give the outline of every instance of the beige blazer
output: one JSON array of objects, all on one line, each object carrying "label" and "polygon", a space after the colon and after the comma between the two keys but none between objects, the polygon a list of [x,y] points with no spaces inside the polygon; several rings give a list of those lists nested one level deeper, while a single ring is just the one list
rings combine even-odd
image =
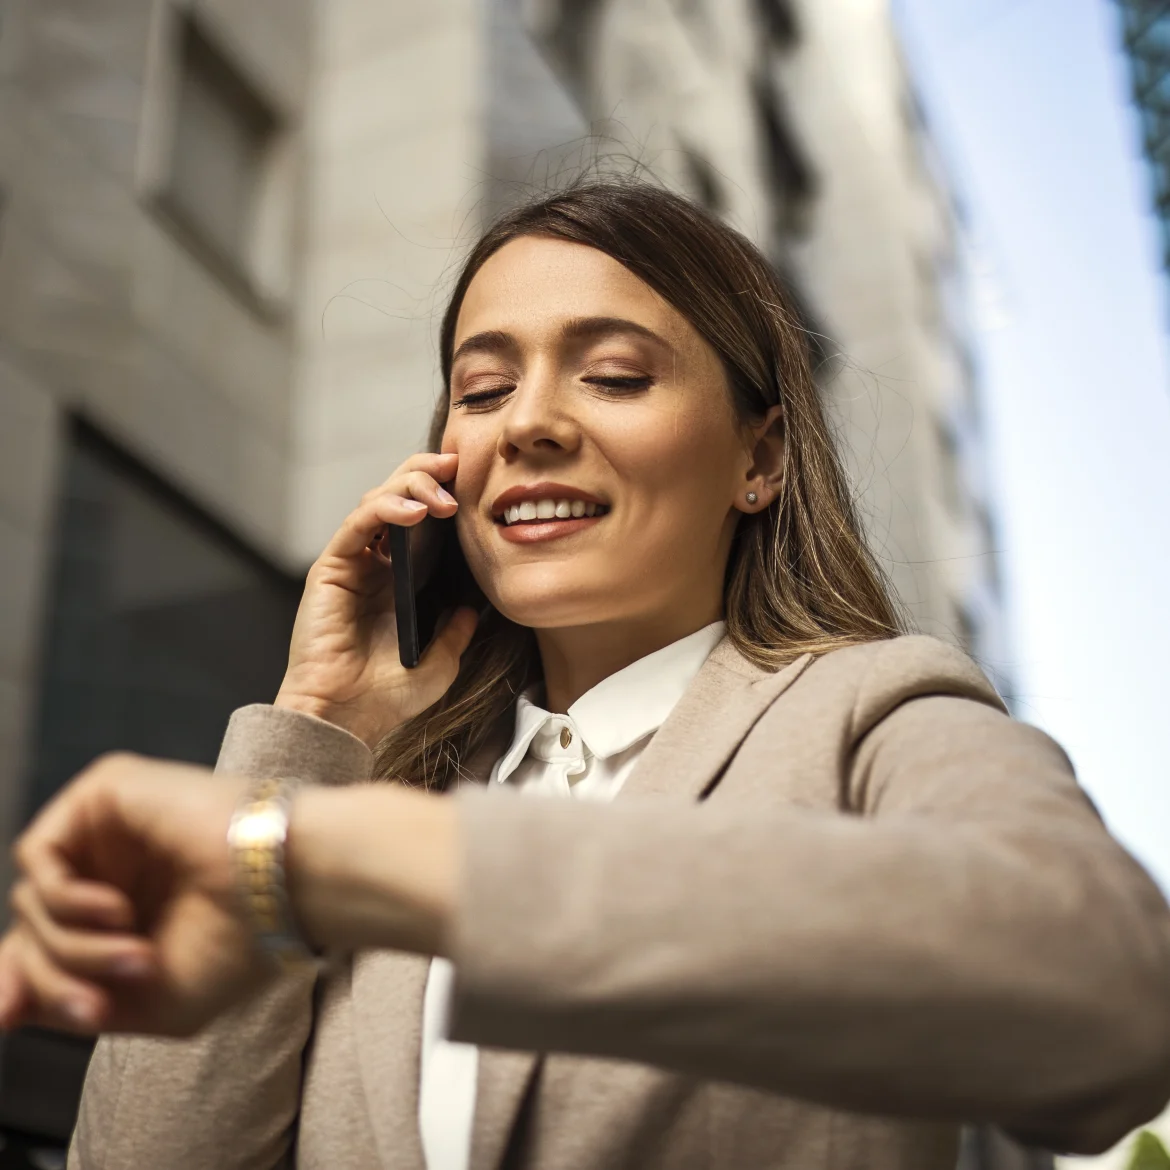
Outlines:
[{"label": "beige blazer", "polygon": [[[1010,720],[988,682],[966,657],[929,638],[909,637],[839,651],[767,674],[721,642],[649,746],[617,802],[604,806],[526,798],[469,783],[457,793],[466,835],[461,906],[454,934],[454,1038],[483,1044],[472,1148],[472,1170],[686,1170],[772,1167],[793,1170],[954,1170],[959,1122],[992,1121],[1031,1141],[1082,1152],[1102,1148],[1157,1111],[1170,1094],[1170,909],[1145,873],[1105,831],[1059,748],[1041,732]],[[267,1170],[290,1163],[305,1170],[424,1170],[417,1122],[420,1019],[427,960],[406,954],[364,952],[319,986],[294,978],[189,1041],[102,1038],[91,1065],[68,1165],[76,1170]],[[356,739],[313,719],[259,706],[235,713],[222,750],[220,769],[346,783],[367,778],[370,756]]]}]

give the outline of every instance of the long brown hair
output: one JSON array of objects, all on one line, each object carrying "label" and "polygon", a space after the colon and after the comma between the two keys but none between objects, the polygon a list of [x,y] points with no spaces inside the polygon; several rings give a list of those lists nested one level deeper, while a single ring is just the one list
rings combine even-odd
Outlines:
[{"label": "long brown hair", "polygon": [[[724,584],[727,634],[746,659],[773,671],[808,651],[818,655],[849,644],[889,637],[901,631],[901,622],[886,579],[866,546],[813,376],[807,335],[774,268],[747,239],[690,201],[643,181],[590,182],[536,201],[504,215],[480,238],[463,265],[441,325],[440,348],[444,385],[449,385],[456,322],[467,288],[485,261],[507,243],[520,236],[545,236],[587,245],[610,255],[662,296],[689,321],[723,360],[736,416],[743,425],[759,420],[779,402],[785,443],[781,492],[766,510],[740,518]],[[444,789],[506,716],[519,692],[540,674],[534,634],[491,609],[481,621],[454,684],[438,703],[395,730],[379,747],[377,774],[415,785]],[[452,538],[430,586],[444,606],[481,599]],[[449,408],[440,401],[430,429],[430,449],[438,451]]]}]

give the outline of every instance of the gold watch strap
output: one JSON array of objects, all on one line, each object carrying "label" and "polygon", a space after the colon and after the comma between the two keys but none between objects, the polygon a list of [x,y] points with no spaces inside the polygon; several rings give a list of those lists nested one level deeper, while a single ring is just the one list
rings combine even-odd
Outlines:
[{"label": "gold watch strap", "polygon": [[239,892],[254,926],[259,946],[283,967],[289,968],[318,963],[321,959],[308,945],[295,925],[287,892],[285,861],[292,801],[302,782],[287,778],[267,778],[253,782],[233,816],[227,833]]}]

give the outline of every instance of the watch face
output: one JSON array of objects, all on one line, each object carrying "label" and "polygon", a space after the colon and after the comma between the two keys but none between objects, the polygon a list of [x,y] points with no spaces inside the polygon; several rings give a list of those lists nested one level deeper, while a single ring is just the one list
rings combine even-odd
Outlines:
[{"label": "watch face", "polygon": [[292,796],[302,783],[294,778],[260,779],[248,792],[233,817],[228,832],[228,842],[232,855],[240,898],[252,922],[259,947],[274,960],[281,969],[301,968],[319,963],[319,958],[301,937],[293,922],[285,884],[284,855]]}]

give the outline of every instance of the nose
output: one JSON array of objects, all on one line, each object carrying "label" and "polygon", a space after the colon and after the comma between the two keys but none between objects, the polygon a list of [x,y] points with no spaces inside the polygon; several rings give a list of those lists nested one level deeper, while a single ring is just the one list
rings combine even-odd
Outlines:
[{"label": "nose", "polygon": [[530,455],[568,453],[576,450],[580,442],[580,430],[559,391],[556,371],[542,371],[534,368],[529,370],[513,391],[505,408],[498,443],[498,453],[505,458],[512,458],[521,453]]}]

